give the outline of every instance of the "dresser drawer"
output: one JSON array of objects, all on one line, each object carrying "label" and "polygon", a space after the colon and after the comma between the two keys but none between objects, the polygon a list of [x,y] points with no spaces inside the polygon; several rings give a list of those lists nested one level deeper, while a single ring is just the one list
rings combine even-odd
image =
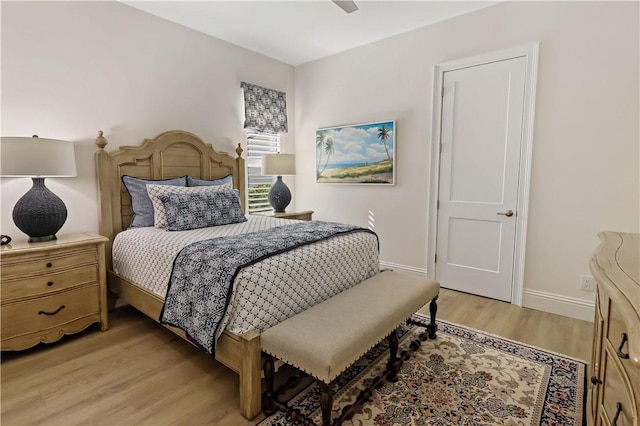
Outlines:
[{"label": "dresser drawer", "polygon": [[0,286],[2,304],[13,299],[27,297],[38,296],[89,283],[97,282],[98,278],[98,272],[96,266],[90,265],[61,272],[44,274],[41,275],[17,279],[3,280]]},{"label": "dresser drawer", "polygon": [[[623,374],[617,366],[613,357],[617,356],[606,349],[604,359],[604,373],[602,403],[604,413],[607,420],[603,424],[612,424],[613,420],[618,416],[616,426],[636,426],[636,410],[630,388],[623,378]],[[617,412],[620,405],[620,413]]]},{"label": "dresser drawer", "polygon": [[593,351],[593,356],[591,361],[596,383],[591,388],[592,394],[588,402],[590,406],[589,414],[595,414],[596,423],[588,426],[639,426],[640,406],[640,315],[638,302],[640,298],[640,234],[635,234],[616,232],[603,232],[598,234],[602,242],[589,261],[589,268],[597,282],[597,294],[596,319],[601,315],[599,323],[595,324],[593,345],[600,347]]},{"label": "dresser drawer", "polygon": [[99,299],[99,285],[95,284],[59,293],[41,297],[37,299],[27,300],[3,305],[1,312],[1,336],[3,340],[39,331],[58,327],[73,320],[100,312]]},{"label": "dresser drawer", "polygon": [[[628,341],[631,335],[628,331],[627,327],[622,315],[613,301],[611,301],[609,316],[609,324],[607,336],[607,339],[610,344],[617,352],[619,351],[624,355],[628,355],[630,346],[634,343]],[[640,370],[631,363],[630,359],[618,356],[617,355],[631,383],[640,384]]]},{"label": "dresser drawer", "polygon": [[97,249],[93,246],[82,249],[76,249],[57,250],[53,252],[42,252],[28,256],[24,256],[14,259],[10,257],[3,258],[0,271],[0,275],[3,281],[20,277],[65,270],[82,265],[97,264]]}]

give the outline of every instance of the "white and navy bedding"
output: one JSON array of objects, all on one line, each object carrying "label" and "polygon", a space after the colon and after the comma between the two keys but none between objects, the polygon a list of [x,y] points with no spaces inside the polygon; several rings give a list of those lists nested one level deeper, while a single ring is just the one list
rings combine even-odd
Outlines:
[{"label": "white and navy bedding", "polygon": [[346,234],[372,231],[351,225],[329,222],[314,221],[312,222],[299,222],[247,234],[217,238],[193,243],[183,249],[175,259],[168,290],[160,318],[161,322],[184,330],[193,341],[213,355],[218,337],[222,334],[221,324],[230,302],[231,287],[236,276],[242,268],[249,266],[267,258],[309,244]]},{"label": "white and navy bedding", "polygon": [[[266,258],[243,268],[236,275],[228,295],[229,303],[218,327],[218,333],[224,330],[239,334],[252,330],[260,332],[353,286],[378,272],[378,242],[375,234],[365,231],[339,234],[312,244],[308,244]],[[114,272],[162,298],[166,296],[174,259],[183,248],[192,243],[218,237],[237,235],[259,231],[276,226],[291,225],[292,221],[264,216],[247,216],[247,222],[176,232],[168,232],[164,229],[150,227],[129,229],[118,234],[113,245]]]}]

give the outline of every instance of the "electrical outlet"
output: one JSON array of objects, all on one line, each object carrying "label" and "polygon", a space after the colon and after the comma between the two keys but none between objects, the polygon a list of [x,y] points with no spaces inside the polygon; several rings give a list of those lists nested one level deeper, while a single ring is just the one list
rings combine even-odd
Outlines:
[{"label": "electrical outlet", "polygon": [[580,280],[580,289],[584,291],[593,292],[595,291],[596,285],[595,280],[592,276],[588,275],[581,275]]}]

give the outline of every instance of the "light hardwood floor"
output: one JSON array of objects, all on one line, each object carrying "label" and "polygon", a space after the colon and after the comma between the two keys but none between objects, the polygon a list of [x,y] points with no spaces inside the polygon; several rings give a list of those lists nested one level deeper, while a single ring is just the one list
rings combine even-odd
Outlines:
[{"label": "light hardwood floor", "polygon": [[[93,327],[80,334],[66,337],[56,344],[40,346],[26,351],[2,353],[0,422],[4,426],[37,424],[44,425],[254,425],[261,417],[249,422],[240,416],[238,405],[238,379],[236,375],[201,351],[183,341],[132,308],[122,307],[110,314],[110,329],[104,333]],[[502,302],[443,289],[439,299],[438,318],[585,360],[590,359],[592,323],[519,307]]]}]

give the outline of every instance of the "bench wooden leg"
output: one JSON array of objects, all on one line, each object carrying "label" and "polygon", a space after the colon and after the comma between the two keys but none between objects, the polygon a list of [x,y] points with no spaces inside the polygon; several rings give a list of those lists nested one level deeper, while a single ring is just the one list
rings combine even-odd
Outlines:
[{"label": "bench wooden leg", "polygon": [[330,385],[318,380],[318,383],[322,392],[320,398],[320,405],[322,413],[322,426],[331,426],[332,422],[331,421],[332,416],[331,416],[333,404],[333,395],[330,388]]},{"label": "bench wooden leg", "polygon": [[387,378],[390,382],[396,382],[398,379],[397,374],[398,356],[397,358],[398,348],[398,339],[396,329],[389,335],[388,339],[390,352],[389,360],[387,365],[387,369],[388,373]]},{"label": "bench wooden leg", "polygon": [[266,390],[262,402],[262,410],[267,417],[275,412],[273,400],[274,398],[274,361],[272,355],[266,355],[266,360],[264,366],[264,370],[265,382]]},{"label": "bench wooden leg", "polygon": [[434,340],[437,336],[436,335],[437,326],[436,325],[437,303],[438,296],[436,296],[431,300],[430,305],[430,325],[428,326],[429,334],[429,338]]}]

